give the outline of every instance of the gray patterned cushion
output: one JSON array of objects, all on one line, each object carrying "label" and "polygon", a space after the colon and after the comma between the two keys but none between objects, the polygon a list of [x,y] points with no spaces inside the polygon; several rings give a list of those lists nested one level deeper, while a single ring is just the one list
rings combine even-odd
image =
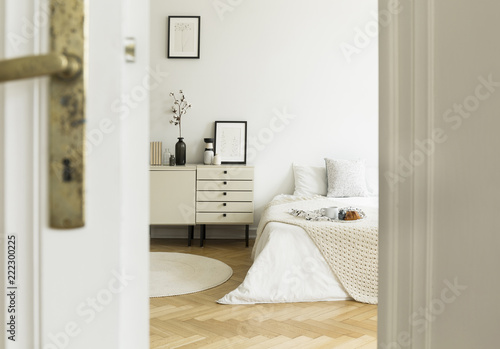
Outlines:
[{"label": "gray patterned cushion", "polygon": [[365,160],[337,160],[325,158],[326,165],[328,186],[327,197],[359,197],[370,196],[366,185],[366,177]]}]

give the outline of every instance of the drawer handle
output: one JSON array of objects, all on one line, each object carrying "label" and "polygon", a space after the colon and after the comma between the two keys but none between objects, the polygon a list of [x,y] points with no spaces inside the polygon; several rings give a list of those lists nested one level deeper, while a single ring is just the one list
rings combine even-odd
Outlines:
[{"label": "drawer handle", "polygon": [[227,203],[223,203],[223,206],[227,206]]},{"label": "drawer handle", "polygon": [[224,185],[227,185],[227,182],[223,182]]},{"label": "drawer handle", "polygon": [[225,192],[222,194],[226,196],[227,194],[227,192]]},{"label": "drawer handle", "polygon": [[227,171],[224,171],[224,174],[227,174]]},{"label": "drawer handle", "polygon": [[224,217],[228,216],[224,213],[223,216]]}]

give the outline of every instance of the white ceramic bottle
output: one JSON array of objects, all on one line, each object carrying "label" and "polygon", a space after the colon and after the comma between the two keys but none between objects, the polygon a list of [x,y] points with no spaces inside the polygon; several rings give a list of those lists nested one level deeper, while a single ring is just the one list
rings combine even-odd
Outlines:
[{"label": "white ceramic bottle", "polygon": [[211,138],[205,138],[204,140],[206,144],[205,146],[204,159],[204,164],[207,165],[211,165],[213,161],[214,156],[213,145],[213,139]]}]

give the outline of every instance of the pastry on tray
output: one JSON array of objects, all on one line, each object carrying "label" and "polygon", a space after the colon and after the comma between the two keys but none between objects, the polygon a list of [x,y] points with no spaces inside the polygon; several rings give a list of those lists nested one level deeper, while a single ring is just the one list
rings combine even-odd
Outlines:
[{"label": "pastry on tray", "polygon": [[352,221],[364,219],[366,215],[365,214],[360,208],[349,206],[351,207],[344,207],[339,209],[339,217],[338,215],[339,220],[348,221]]},{"label": "pastry on tray", "polygon": [[363,219],[357,211],[346,211],[344,218],[344,220],[356,220]]}]

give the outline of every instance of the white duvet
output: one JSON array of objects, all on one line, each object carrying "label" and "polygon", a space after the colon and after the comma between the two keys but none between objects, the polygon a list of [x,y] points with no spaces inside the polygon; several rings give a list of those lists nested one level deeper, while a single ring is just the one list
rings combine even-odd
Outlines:
[{"label": "white duvet", "polygon": [[[258,243],[254,248],[254,262],[240,286],[220,299],[217,303],[226,304],[242,304],[328,301],[348,300],[352,299],[347,293],[308,234],[301,228],[297,226],[278,222],[270,222],[265,227]],[[338,201],[345,202],[345,206],[368,206],[377,207],[379,198],[373,197],[364,198],[356,198],[334,199]]]}]

